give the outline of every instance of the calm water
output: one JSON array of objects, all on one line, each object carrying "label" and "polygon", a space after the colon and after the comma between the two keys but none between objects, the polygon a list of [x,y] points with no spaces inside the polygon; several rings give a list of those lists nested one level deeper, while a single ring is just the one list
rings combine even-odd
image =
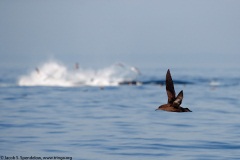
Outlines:
[{"label": "calm water", "polygon": [[51,156],[68,157],[80,160],[116,160],[129,159],[133,160],[160,159],[204,159],[208,160],[231,159],[240,159],[240,74],[238,69],[213,70],[195,69],[172,69],[172,78],[176,81],[175,88],[177,93],[183,89],[184,95],[182,106],[190,108],[193,112],[189,113],[173,113],[154,110],[160,105],[167,101],[165,87],[155,83],[156,80],[164,81],[167,69],[159,69],[149,70],[145,69],[140,77],[140,81],[146,81],[154,83],[137,86],[107,86],[101,89],[99,87],[87,86],[64,87],[48,86],[18,86],[18,79],[25,72],[11,71],[10,76],[7,70],[1,70],[0,86],[0,105],[1,109],[0,116],[0,156],[34,156],[47,157]]}]

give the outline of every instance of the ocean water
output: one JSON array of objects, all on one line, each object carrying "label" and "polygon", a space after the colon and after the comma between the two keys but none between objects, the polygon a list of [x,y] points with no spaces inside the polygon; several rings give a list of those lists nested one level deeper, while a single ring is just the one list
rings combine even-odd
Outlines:
[{"label": "ocean water", "polygon": [[171,68],[172,77],[175,83],[176,94],[181,90],[185,91],[182,107],[187,107],[193,111],[188,113],[176,113],[154,110],[160,105],[166,103],[167,99],[164,82],[167,68],[139,69],[123,64],[117,64],[98,70],[85,69],[78,67],[72,70],[63,65],[56,62],[47,62],[36,69],[20,71],[16,69],[1,69],[0,86],[0,159],[6,159],[12,157],[20,159],[35,159],[39,158],[44,159],[62,159],[89,160],[116,160],[129,159],[133,160],[160,159],[176,159],[180,160],[195,159],[203,160],[240,159],[240,73],[238,68],[215,69]]}]

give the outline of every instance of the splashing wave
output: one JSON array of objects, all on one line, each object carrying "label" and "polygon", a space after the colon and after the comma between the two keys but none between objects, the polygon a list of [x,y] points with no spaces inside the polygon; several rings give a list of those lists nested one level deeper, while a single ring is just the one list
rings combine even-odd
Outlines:
[{"label": "splashing wave", "polygon": [[23,86],[61,86],[65,87],[80,86],[116,86],[122,83],[129,81],[133,81],[137,78],[140,73],[137,68],[120,63],[115,64],[103,69],[96,70],[79,68],[78,64],[74,70],[69,69],[64,65],[54,61],[44,63],[41,67],[37,68],[28,75],[21,76],[18,82],[18,85]]}]

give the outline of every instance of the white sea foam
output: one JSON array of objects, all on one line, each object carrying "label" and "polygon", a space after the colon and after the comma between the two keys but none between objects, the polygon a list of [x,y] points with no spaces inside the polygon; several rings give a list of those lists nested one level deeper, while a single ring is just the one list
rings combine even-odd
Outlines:
[{"label": "white sea foam", "polygon": [[215,80],[211,80],[209,83],[210,86],[214,86],[213,87],[222,85],[219,81]]},{"label": "white sea foam", "polygon": [[61,86],[65,87],[80,86],[86,86],[84,85],[93,86],[117,86],[122,82],[131,81],[135,80],[140,73],[140,72],[137,68],[120,63],[115,64],[105,68],[97,70],[89,69],[85,69],[78,67],[75,69],[69,69],[64,65],[54,61],[44,63],[42,66],[32,71],[28,75],[24,75],[19,78],[18,84],[21,86]]}]

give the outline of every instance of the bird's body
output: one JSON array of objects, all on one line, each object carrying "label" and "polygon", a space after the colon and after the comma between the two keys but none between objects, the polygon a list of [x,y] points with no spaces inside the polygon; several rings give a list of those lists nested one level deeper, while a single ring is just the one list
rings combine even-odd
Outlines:
[{"label": "bird's body", "polygon": [[161,105],[157,110],[162,110],[170,112],[193,112],[188,109],[189,108],[184,108],[180,106],[179,107],[175,107],[170,104],[163,104],[165,105]]},{"label": "bird's body", "polygon": [[156,110],[162,110],[172,112],[193,112],[187,108],[184,108],[180,106],[182,102],[183,96],[183,91],[180,91],[178,95],[177,96],[176,98],[174,86],[170,72],[169,68],[166,75],[166,89],[168,97],[168,103],[166,104],[164,104],[158,107]]}]

